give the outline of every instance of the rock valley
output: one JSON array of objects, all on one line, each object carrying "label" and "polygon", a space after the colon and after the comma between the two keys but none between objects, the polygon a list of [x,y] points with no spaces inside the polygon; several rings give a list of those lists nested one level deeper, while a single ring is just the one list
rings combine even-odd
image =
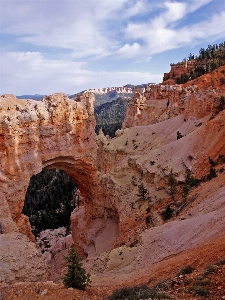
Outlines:
[{"label": "rock valley", "polygon": [[[150,85],[143,91],[137,87],[134,91],[122,129],[116,132],[116,138],[110,139],[101,132],[95,135],[94,96],[90,91],[80,95],[75,101],[70,99],[64,94],[56,94],[44,97],[41,102],[17,99],[14,95],[3,95],[0,99],[0,147],[1,165],[0,178],[1,184],[0,195],[1,199],[0,222],[1,226],[0,243],[0,281],[1,285],[27,281],[36,282],[51,280],[44,258],[35,245],[28,218],[21,213],[27,188],[31,177],[44,169],[55,168],[64,170],[78,185],[83,200],[71,215],[71,227],[73,241],[77,250],[84,258],[84,265],[91,274],[93,286],[112,289],[113,287],[139,284],[161,279],[174,275],[187,264],[192,264],[196,267],[203,267],[224,255],[225,245],[225,138],[225,110],[218,111],[221,97],[225,94],[224,88],[191,83],[187,85]],[[182,191],[188,171],[196,178],[201,179],[200,183],[189,191],[188,195],[184,198]],[[171,170],[176,178],[177,190],[172,200],[168,180]],[[169,204],[174,213],[169,220],[165,220],[162,213]],[[209,179],[210,168],[209,157],[215,162],[216,177]],[[142,198],[139,189],[141,185],[148,191]],[[181,138],[176,138],[179,131]]]}]

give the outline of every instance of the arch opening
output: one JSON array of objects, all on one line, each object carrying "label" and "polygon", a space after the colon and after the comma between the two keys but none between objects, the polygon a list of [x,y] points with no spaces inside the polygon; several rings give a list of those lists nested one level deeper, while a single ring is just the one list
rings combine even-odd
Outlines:
[{"label": "arch opening", "polygon": [[31,228],[36,240],[36,244],[43,256],[48,267],[49,277],[52,280],[59,283],[64,275],[66,267],[66,262],[64,258],[67,254],[68,248],[73,244],[73,240],[70,227],[71,223],[70,217],[72,212],[79,203],[79,191],[77,185],[70,176],[65,173],[62,169],[51,168],[47,169],[43,169],[40,173],[32,176],[25,196],[24,206],[22,212],[24,214],[29,218]]},{"label": "arch opening", "polygon": [[65,227],[68,233],[69,232],[70,222],[70,215],[76,206],[77,200],[77,192],[78,188],[77,185],[62,169],[44,169],[39,173],[31,177],[29,185],[26,194],[22,213],[28,217],[31,225],[32,232],[36,238],[42,230],[51,229],[56,229],[60,227]]}]

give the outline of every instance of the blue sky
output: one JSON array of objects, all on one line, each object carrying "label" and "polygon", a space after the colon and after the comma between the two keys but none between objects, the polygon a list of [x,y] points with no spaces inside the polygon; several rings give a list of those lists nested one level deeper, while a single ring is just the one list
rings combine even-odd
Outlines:
[{"label": "blue sky", "polygon": [[129,83],[135,85],[152,82],[158,83],[162,81],[163,73],[170,71],[170,63],[180,61],[190,53],[197,55],[201,47],[205,48],[210,44],[219,43],[225,41],[225,0],[194,0],[178,1],[132,0],[0,0],[0,94],[11,93],[16,95],[27,94],[51,94],[57,92],[72,94],[86,89],[116,86],[121,86]]}]

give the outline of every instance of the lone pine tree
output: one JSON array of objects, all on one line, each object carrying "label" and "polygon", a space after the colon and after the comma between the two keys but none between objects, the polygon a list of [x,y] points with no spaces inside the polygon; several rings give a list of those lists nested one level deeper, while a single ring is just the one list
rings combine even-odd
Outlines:
[{"label": "lone pine tree", "polygon": [[171,169],[168,179],[169,191],[169,193],[174,201],[175,201],[175,195],[177,191],[177,181],[173,173],[173,170]]},{"label": "lone pine tree", "polygon": [[63,284],[67,287],[77,288],[78,289],[85,290],[86,286],[90,285],[91,281],[90,280],[90,274],[87,274],[84,268],[82,268],[81,259],[77,253],[74,247],[74,245],[73,245],[69,248],[68,252],[68,256],[64,257],[67,262],[67,265],[68,271],[63,280]]},{"label": "lone pine tree", "polygon": [[145,188],[143,183],[142,181],[140,185],[138,185],[138,195],[142,200],[146,200],[149,194],[148,190]]}]

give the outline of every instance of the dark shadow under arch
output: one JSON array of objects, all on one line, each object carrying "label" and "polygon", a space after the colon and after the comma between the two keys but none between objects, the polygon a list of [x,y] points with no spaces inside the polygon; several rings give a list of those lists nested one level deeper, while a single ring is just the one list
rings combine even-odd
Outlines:
[{"label": "dark shadow under arch", "polygon": [[41,172],[31,177],[29,185],[26,193],[24,205],[22,213],[29,217],[30,222],[33,234],[36,235],[42,230],[49,229],[55,229],[61,227],[66,227],[69,232],[70,224],[70,216],[76,205],[77,199],[77,185],[63,170],[52,168],[50,169],[45,169]]}]

